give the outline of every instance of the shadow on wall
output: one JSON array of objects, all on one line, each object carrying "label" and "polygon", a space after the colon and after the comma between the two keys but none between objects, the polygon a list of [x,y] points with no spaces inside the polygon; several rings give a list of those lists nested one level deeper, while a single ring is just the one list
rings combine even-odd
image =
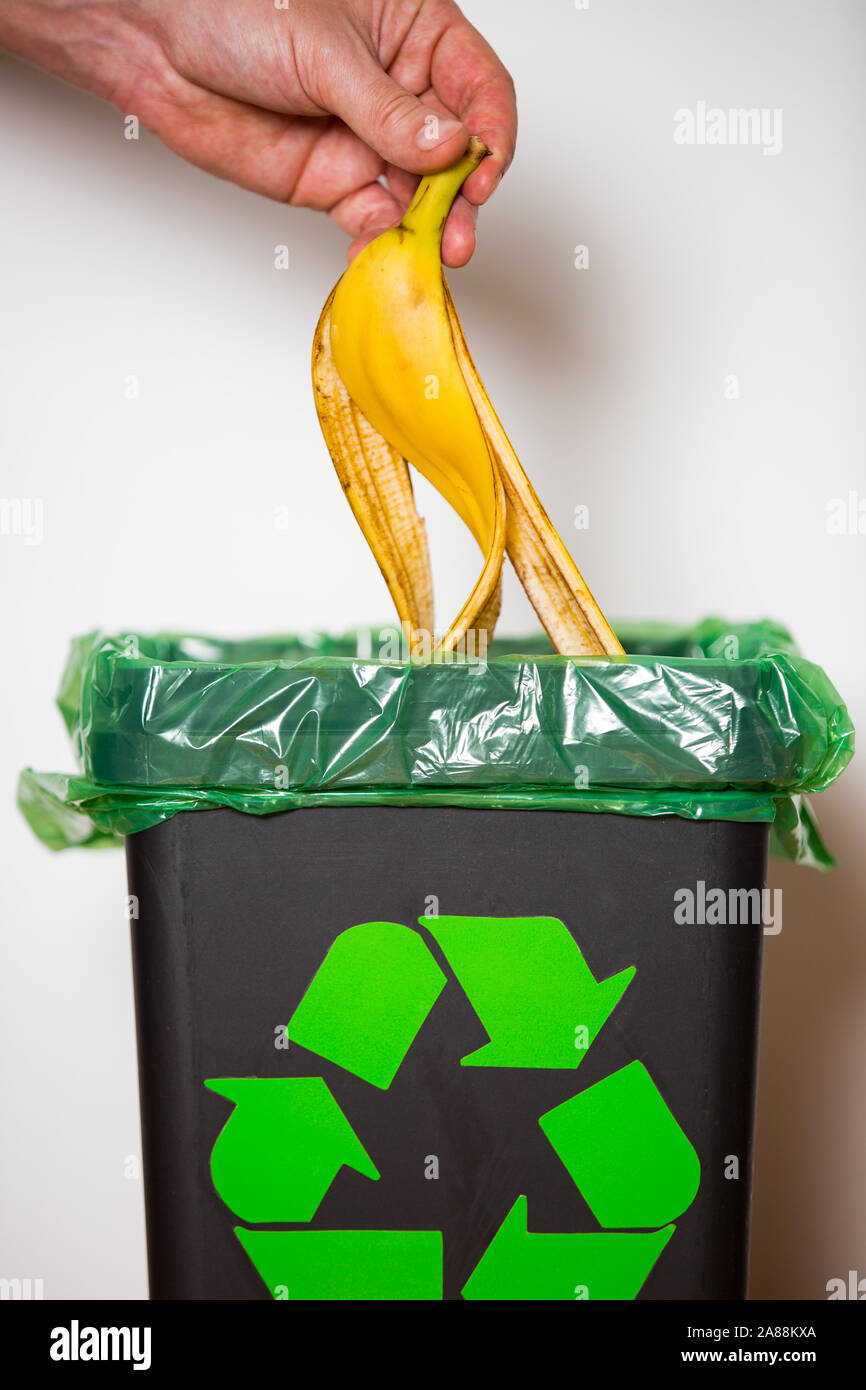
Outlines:
[{"label": "shadow on wall", "polygon": [[[173,244],[188,245],[190,258],[200,256],[211,242],[220,249],[224,273],[237,265],[241,275],[248,270],[248,250],[257,235],[270,240],[277,216],[281,229],[291,228],[296,238],[305,275],[321,274],[323,285],[333,280],[333,265],[341,265],[349,239],[323,215],[303,209],[291,209],[217,178],[182,159],[143,126],[135,141],[124,138],[124,115],[102,99],[0,52],[0,69],[5,105],[15,110],[17,120],[40,141],[60,143],[68,156],[69,186],[61,192],[81,200],[100,200],[105,220],[114,236],[126,230],[126,218],[152,238],[155,232]],[[31,164],[24,180],[44,177],[38,164]],[[110,219],[121,219],[120,232]]]},{"label": "shadow on wall", "polygon": [[783,929],[777,937],[765,937],[750,1291],[751,1299],[827,1299],[827,1280],[847,1279],[851,1268],[866,1278],[866,1251],[856,1237],[863,1198],[862,1154],[866,1151],[866,1112],[862,1090],[862,1003],[866,962],[866,934],[863,930],[866,876],[860,833],[864,808],[856,803],[856,783],[844,779],[837,788],[815,800],[823,833],[840,867],[829,874],[771,861],[770,886],[782,889]]},{"label": "shadow on wall", "polygon": [[[592,320],[596,307],[588,301],[577,315],[575,294],[569,281],[565,282],[571,292],[563,293],[563,271],[541,268],[532,249],[533,235],[537,237],[531,215],[523,207],[541,197],[541,187],[527,191],[524,175],[519,199],[503,187],[498,195],[500,202],[481,210],[478,251],[467,269],[446,273],[469,339],[481,340],[501,361],[503,344],[511,345],[506,360],[512,370],[519,364],[524,386],[527,372],[541,386],[548,381],[552,399],[558,381],[561,389],[580,375],[581,390],[585,390],[595,342],[600,338],[600,326]],[[483,378],[486,363],[477,361]]]},{"label": "shadow on wall", "polygon": [[[240,234],[248,237],[251,223],[258,223],[266,238],[280,204],[235,187],[191,166],[143,128],[133,147],[124,138],[124,116],[104,101],[1,53],[0,70],[8,102],[13,103],[23,122],[44,127],[45,139],[63,140],[69,152],[72,174],[83,196],[101,196],[120,205],[146,198],[149,212],[158,205],[167,238],[187,234],[192,254],[201,254],[202,217],[208,218],[206,235],[227,250],[226,268],[232,265]],[[465,270],[448,272],[460,309],[492,346],[504,342],[524,347],[533,377],[543,380],[592,370],[593,348],[602,336],[597,304],[589,302],[582,306],[580,332],[575,331],[574,296],[562,293],[563,276],[571,262],[558,233],[538,251],[546,229],[540,226],[535,208],[550,201],[550,190],[540,177],[523,168],[518,189],[505,185],[494,202],[481,211],[480,253]],[[323,298],[344,261],[348,238],[323,215],[301,208],[281,213],[284,233],[291,233],[293,261],[304,276],[321,283]],[[547,221],[555,227],[568,218],[563,207]],[[96,174],[101,181],[97,188],[89,187],[89,176]],[[578,277],[565,283],[577,286]]]}]

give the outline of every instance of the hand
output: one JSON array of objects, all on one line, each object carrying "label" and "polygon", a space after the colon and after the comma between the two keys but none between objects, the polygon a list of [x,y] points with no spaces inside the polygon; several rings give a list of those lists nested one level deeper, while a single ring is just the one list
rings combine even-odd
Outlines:
[{"label": "hand", "polygon": [[512,81],[492,50],[451,0],[4,0],[0,10],[0,42],[13,52],[103,97],[156,133],[169,147],[198,166],[271,198],[327,212],[353,238],[349,258],[382,230],[397,223],[421,175],[449,164],[464,151],[470,134],[481,136],[492,153],[467,181],[446,225],[442,253],[446,265],[463,265],[474,252],[476,208],[488,198],[511,160],[516,136],[516,114]]}]

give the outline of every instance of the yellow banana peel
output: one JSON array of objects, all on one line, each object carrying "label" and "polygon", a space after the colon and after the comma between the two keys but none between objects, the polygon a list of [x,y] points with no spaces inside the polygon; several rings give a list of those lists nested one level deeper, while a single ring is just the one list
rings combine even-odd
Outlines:
[{"label": "yellow banana peel", "polygon": [[[506,551],[556,650],[576,654],[622,653],[622,649],[536,495],[491,404],[469,351],[442,269],[439,249],[445,220],[462,183],[487,153],[483,143],[473,139],[464,158],[447,170],[423,179],[400,225],[380,235],[359,254],[341,278],[322,310],[313,343],[313,380],[317,411],[327,446],[351,506],[385,578],[402,623],[433,652],[480,651],[494,628],[501,602],[501,572]],[[468,598],[439,641],[433,644],[432,584],[425,529],[415,505],[407,462],[417,468],[455,509],[480,546],[484,564]]]}]

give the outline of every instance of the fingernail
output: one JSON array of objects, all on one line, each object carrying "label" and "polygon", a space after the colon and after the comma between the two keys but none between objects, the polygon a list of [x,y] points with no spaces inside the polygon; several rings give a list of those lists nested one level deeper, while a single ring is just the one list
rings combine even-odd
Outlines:
[{"label": "fingernail", "polygon": [[463,130],[463,126],[460,122],[450,118],[441,118],[433,112],[425,117],[421,129],[416,136],[416,145],[423,150],[429,150],[437,147]]}]

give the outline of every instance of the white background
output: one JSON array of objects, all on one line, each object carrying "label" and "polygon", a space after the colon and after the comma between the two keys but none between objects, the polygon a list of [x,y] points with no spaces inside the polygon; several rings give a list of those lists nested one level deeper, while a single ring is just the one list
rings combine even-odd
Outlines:
[{"label": "white background", "polygon": [[[47,1296],[141,1297],[146,1292],[141,1184],[123,1173],[139,1142],[123,856],[116,852],[51,854],[34,840],[12,804],[20,766],[71,771],[71,754],[52,700],[70,637],[82,631],[180,629],[235,635],[388,621],[390,601],[343,498],[318,431],[308,379],[315,316],[344,264],[345,238],[320,216],[273,205],[188,167],[148,136],[128,142],[116,111],[12,60],[0,60],[3,304],[2,496],[44,499],[44,543],[0,537],[7,604],[2,629],[3,1060],[2,1276],[43,1277]],[[827,535],[827,502],[866,485],[864,473],[864,8],[855,0],[660,0],[656,3],[472,0],[464,6],[515,75],[522,124],[516,163],[481,218],[478,256],[450,280],[476,361],[545,503],[612,618],[774,617],[791,625],[805,653],[826,667],[861,726],[866,726],[862,620],[866,535]],[[864,1070],[866,969],[863,765],[855,764],[817,808],[841,867],[833,876],[774,865],[771,883],[784,889],[784,931],[766,942],[752,1289],[755,1297],[822,1298],[828,1278],[866,1269]],[[674,112],[703,100],[711,106],[782,108],[783,151],[675,145]],[[443,621],[468,589],[477,561],[468,543],[425,488]],[[533,616],[512,582],[500,631],[528,631]],[[573,530],[575,505],[589,505],[590,530]],[[274,269],[274,247],[290,246],[290,270]],[[573,269],[575,245],[589,246],[589,270]],[[125,378],[136,375],[141,397],[125,399]],[[726,399],[725,379],[737,375],[740,399]],[[289,530],[274,525],[280,507],[291,507]]]}]

